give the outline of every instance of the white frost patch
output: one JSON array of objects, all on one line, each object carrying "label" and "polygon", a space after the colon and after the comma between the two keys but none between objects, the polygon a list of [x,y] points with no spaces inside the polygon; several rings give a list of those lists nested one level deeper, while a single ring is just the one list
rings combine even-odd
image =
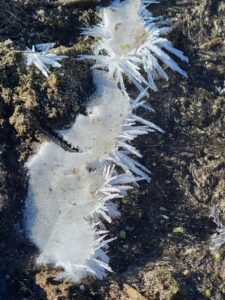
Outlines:
[{"label": "white frost patch", "polygon": [[40,148],[38,154],[33,157],[27,164],[30,176],[28,197],[25,215],[26,219],[26,227],[28,231],[29,238],[36,244],[40,251],[40,256],[37,263],[51,264],[65,268],[65,277],[77,281],[84,271],[85,276],[88,272],[94,274],[100,278],[102,277],[102,268],[95,266],[94,259],[100,259],[107,264],[108,259],[105,254],[103,261],[97,248],[99,236],[94,228],[87,221],[88,218],[99,206],[97,193],[105,181],[101,171],[89,172],[87,164],[87,156],[83,154],[68,152],[53,143],[43,143]]},{"label": "white frost patch", "polygon": [[[29,183],[29,190],[25,214],[25,224],[29,238],[38,248],[40,252],[38,263],[47,264],[64,268],[64,272],[59,274],[58,279],[64,278],[76,281],[89,274],[102,279],[105,275],[105,270],[110,270],[106,249],[110,240],[105,239],[107,234],[102,223],[102,218],[111,223],[111,218],[118,216],[117,206],[112,200],[124,197],[134,184],[143,179],[149,180],[150,172],[130,155],[142,156],[130,142],[139,135],[161,129],[149,121],[135,115],[135,110],[142,106],[146,106],[144,99],[146,91],[134,100],[130,99],[118,89],[113,81],[107,81],[105,72],[96,72],[94,75],[97,91],[90,100],[87,116],[78,116],[74,125],[68,130],[60,131],[61,136],[72,145],[80,149],[80,153],[66,151],[52,142],[46,142],[41,145],[39,151],[27,163],[30,178]],[[123,172],[118,173],[115,169],[115,165],[121,166]]]},{"label": "white frost patch", "polygon": [[[84,30],[84,34],[100,38],[94,56],[82,56],[81,59],[93,58],[96,62],[94,68],[107,70],[108,74],[104,72],[95,71],[94,76],[96,87],[96,92],[90,99],[87,110],[87,116],[79,115],[71,128],[67,130],[62,130],[57,133],[73,147],[78,148],[80,152],[68,152],[52,142],[44,143],[40,146],[38,153],[28,161],[27,166],[29,173],[29,189],[25,212],[25,225],[29,239],[38,247],[40,254],[37,261],[40,264],[50,264],[64,269],[56,279],[65,279],[77,281],[88,275],[96,276],[101,279],[105,276],[105,270],[111,271],[107,254],[108,243],[113,239],[108,239],[102,220],[109,222],[119,215],[115,199],[123,198],[131,188],[141,180],[150,180],[150,172],[134,158],[143,156],[131,143],[137,136],[156,131],[163,132],[158,126],[136,114],[137,109],[142,108],[153,111],[144,101],[148,88],[156,90],[155,79],[162,77],[168,80],[168,76],[159,62],[185,76],[187,75],[167,53],[170,53],[184,61],[188,61],[181,51],[175,49],[169,41],[161,36],[170,31],[165,22],[153,17],[147,9],[148,5],[158,2],[154,0],[126,0],[122,2],[115,0],[111,6],[100,11],[102,22],[96,27]],[[55,44],[40,44],[25,52],[28,67],[33,64],[47,77],[49,73],[48,66],[61,67],[59,61],[66,57],[48,53]],[[142,91],[136,99],[130,99],[127,95],[123,79],[124,74]],[[144,78],[140,72],[142,68],[145,72]]]},{"label": "white frost patch", "polygon": [[98,88],[94,96],[90,98],[90,103],[87,110],[89,116],[79,115],[71,129],[59,132],[68,143],[77,148],[90,154],[92,161],[97,160],[103,160],[108,154],[113,152],[116,146],[117,137],[122,134],[122,124],[127,117],[130,110],[130,100],[128,96],[124,96],[116,86],[104,76],[100,75],[96,72],[94,77],[95,83],[98,87]]}]

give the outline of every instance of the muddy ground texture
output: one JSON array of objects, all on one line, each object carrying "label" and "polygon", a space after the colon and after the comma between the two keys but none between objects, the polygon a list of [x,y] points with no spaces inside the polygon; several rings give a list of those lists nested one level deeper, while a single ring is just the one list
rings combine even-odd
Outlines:
[{"label": "muddy ground texture", "polygon": [[[75,119],[77,113],[85,113],[85,101],[93,89],[90,68],[91,64],[76,61],[76,57],[81,53],[91,53],[91,41],[85,41],[80,36],[79,28],[96,22],[94,1],[43,1],[39,0],[13,1],[0,1],[0,254],[0,300],[41,299],[59,300],[68,299],[150,300],[163,299],[170,300],[225,299],[225,246],[215,247],[215,240],[218,236],[218,230],[225,226],[225,113],[225,43],[225,5],[223,1],[209,0],[194,1],[180,0],[161,0],[161,4],[152,6],[155,14],[174,18],[174,29],[169,37],[176,47],[184,51],[190,59],[190,65],[183,65],[190,77],[186,79],[170,72],[170,82],[158,81],[159,92],[151,94],[149,101],[156,110],[155,114],[147,116],[145,111],[141,112],[166,131],[164,135],[155,134],[136,141],[138,147],[144,155],[141,162],[153,171],[151,184],[141,184],[140,189],[132,191],[127,198],[119,202],[122,215],[110,228],[110,235],[119,237],[111,246],[109,255],[114,272],[103,281],[88,279],[78,284],[54,281],[54,277],[58,270],[48,267],[43,268],[35,266],[35,259],[38,253],[36,248],[25,238],[22,225],[22,214],[27,191],[28,179],[24,165],[28,157],[34,153],[38,144],[44,140],[53,140],[65,147],[53,131],[68,125]],[[39,42],[57,42],[55,52],[69,56],[61,69],[55,70],[47,80],[36,68],[27,69],[20,50]]]}]

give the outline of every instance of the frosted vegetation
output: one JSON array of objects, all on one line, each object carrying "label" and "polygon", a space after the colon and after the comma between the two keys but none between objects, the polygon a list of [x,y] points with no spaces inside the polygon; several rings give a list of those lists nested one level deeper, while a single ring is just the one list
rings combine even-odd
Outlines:
[{"label": "frosted vegetation", "polygon": [[[101,279],[105,276],[105,270],[110,271],[108,254],[108,243],[113,239],[107,239],[107,232],[102,221],[112,222],[112,218],[120,216],[114,200],[125,197],[128,191],[141,180],[150,180],[150,172],[136,160],[141,154],[131,143],[138,136],[157,131],[163,132],[160,128],[151,122],[137,115],[137,110],[141,107],[153,112],[153,109],[144,102],[149,88],[156,89],[155,80],[159,75],[167,79],[167,75],[159,64],[157,58],[174,70],[182,74],[186,75],[168,55],[165,50],[171,52],[183,60],[188,61],[181,52],[172,47],[169,41],[160,37],[161,33],[169,32],[167,27],[156,27],[153,16],[145,7],[157,1],[126,1],[122,2],[114,1],[111,7],[102,10],[103,21],[99,26],[85,31],[86,34],[100,37],[99,43],[96,49],[96,55],[92,56],[97,62],[96,68],[105,69],[101,71],[94,71],[93,75],[96,91],[90,98],[87,107],[87,115],[79,115],[70,129],[58,131],[58,134],[73,147],[80,150],[76,152],[68,152],[52,142],[46,142],[40,145],[37,154],[30,158],[27,164],[29,175],[29,189],[25,214],[25,224],[29,238],[38,248],[40,252],[37,262],[41,264],[50,264],[64,269],[56,279],[66,278],[73,281],[77,281],[88,275],[96,276]],[[48,69],[45,65],[57,66],[58,62],[62,57],[48,56],[48,51],[51,47],[42,45],[37,55],[27,53],[27,63],[36,65],[44,75],[48,75]],[[136,99],[131,99],[126,92],[122,74],[126,74],[141,92]],[[144,67],[147,77],[143,77],[140,72],[140,66]],[[106,50],[108,55],[98,55],[102,50]]]}]

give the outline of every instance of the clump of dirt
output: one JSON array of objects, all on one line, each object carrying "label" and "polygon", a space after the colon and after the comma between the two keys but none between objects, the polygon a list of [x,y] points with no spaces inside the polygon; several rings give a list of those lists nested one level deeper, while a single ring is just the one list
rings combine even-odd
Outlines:
[{"label": "clump of dirt", "polygon": [[67,282],[58,282],[53,279],[58,275],[58,272],[53,270],[43,269],[36,275],[36,282],[42,289],[46,291],[46,296],[48,300],[53,300],[57,298],[60,299],[67,299],[69,296],[69,289],[71,284]]},{"label": "clump of dirt", "polygon": [[[83,4],[65,0],[60,4],[56,1],[11,1],[0,3],[0,178],[0,215],[1,219],[0,238],[0,294],[3,299],[106,299],[110,300],[119,299],[155,299],[186,300],[207,299],[222,300],[225,296],[224,274],[225,260],[225,249],[223,245],[216,254],[210,250],[212,238],[219,226],[211,216],[212,207],[217,207],[223,214],[225,193],[224,142],[225,123],[224,112],[224,83],[225,65],[224,61],[225,45],[224,17],[225,7],[223,1],[184,1],[162,0],[160,5],[151,5],[154,14],[175,18],[172,32],[169,37],[177,47],[186,53],[190,60],[189,66],[183,66],[189,73],[188,81],[169,71],[170,83],[158,82],[160,92],[151,94],[149,102],[157,110],[154,115],[141,112],[166,131],[163,135],[155,134],[135,142],[143,154],[142,163],[152,171],[152,180],[150,184],[142,184],[140,190],[133,190],[125,200],[117,201],[122,215],[110,228],[111,235],[119,237],[110,247],[111,268],[115,271],[103,281],[94,280],[89,278],[81,283],[75,284],[53,281],[56,271],[49,268],[37,268],[34,262],[37,251],[24,237],[20,222],[27,191],[27,178],[24,163],[35,150],[38,143],[47,138],[60,143],[53,130],[70,124],[75,118],[77,113],[84,111],[84,101],[93,90],[89,66],[85,63],[79,62],[74,58],[81,53],[90,51],[90,44],[79,37],[79,28],[95,23],[94,4],[88,1]],[[69,56],[60,70],[54,70],[48,79],[44,78],[35,67],[27,70],[22,55],[18,51],[39,42],[57,42],[55,52]]]}]

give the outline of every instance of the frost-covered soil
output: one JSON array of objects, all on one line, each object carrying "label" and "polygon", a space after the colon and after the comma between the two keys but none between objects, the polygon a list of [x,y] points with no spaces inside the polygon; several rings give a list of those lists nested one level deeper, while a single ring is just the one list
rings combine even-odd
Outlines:
[{"label": "frost-covered soil", "polygon": [[[58,271],[50,268],[37,268],[34,263],[37,250],[24,237],[21,227],[21,216],[27,191],[28,178],[23,167],[25,161],[35,150],[37,144],[45,140],[53,140],[66,149],[69,147],[54,135],[54,129],[62,128],[72,122],[78,112],[85,112],[85,100],[93,90],[89,65],[75,60],[77,54],[89,52],[90,41],[83,42],[79,35],[79,27],[96,22],[94,15],[94,1],[77,1],[71,0],[53,1],[27,0],[23,1],[0,1],[0,208],[0,298],[5,300],[34,299],[111,299],[169,299],[178,300],[215,299],[222,300],[225,296],[225,245],[213,253],[209,251],[213,235],[217,229],[217,225],[210,216],[211,208],[216,205],[221,212],[221,222],[225,224],[224,212],[225,182],[225,133],[225,99],[224,85],[225,63],[224,25],[225,6],[223,1],[178,1],[161,0],[161,4],[153,7],[155,14],[177,18],[170,38],[177,48],[185,52],[190,59],[190,64],[187,68],[189,79],[184,79],[171,72],[169,83],[159,82],[160,91],[151,95],[149,101],[156,110],[153,121],[167,131],[164,135],[155,134],[136,142],[144,155],[142,162],[152,170],[152,183],[142,184],[139,190],[132,191],[127,198],[119,203],[122,217],[109,228],[112,236],[119,237],[111,246],[109,255],[114,272],[103,281],[87,280],[81,284],[75,285],[64,282],[57,283],[53,279]],[[39,42],[52,42],[62,46],[56,50],[71,57],[64,64],[62,69],[54,71],[48,81],[34,69],[27,71],[20,53],[14,51]]]}]

